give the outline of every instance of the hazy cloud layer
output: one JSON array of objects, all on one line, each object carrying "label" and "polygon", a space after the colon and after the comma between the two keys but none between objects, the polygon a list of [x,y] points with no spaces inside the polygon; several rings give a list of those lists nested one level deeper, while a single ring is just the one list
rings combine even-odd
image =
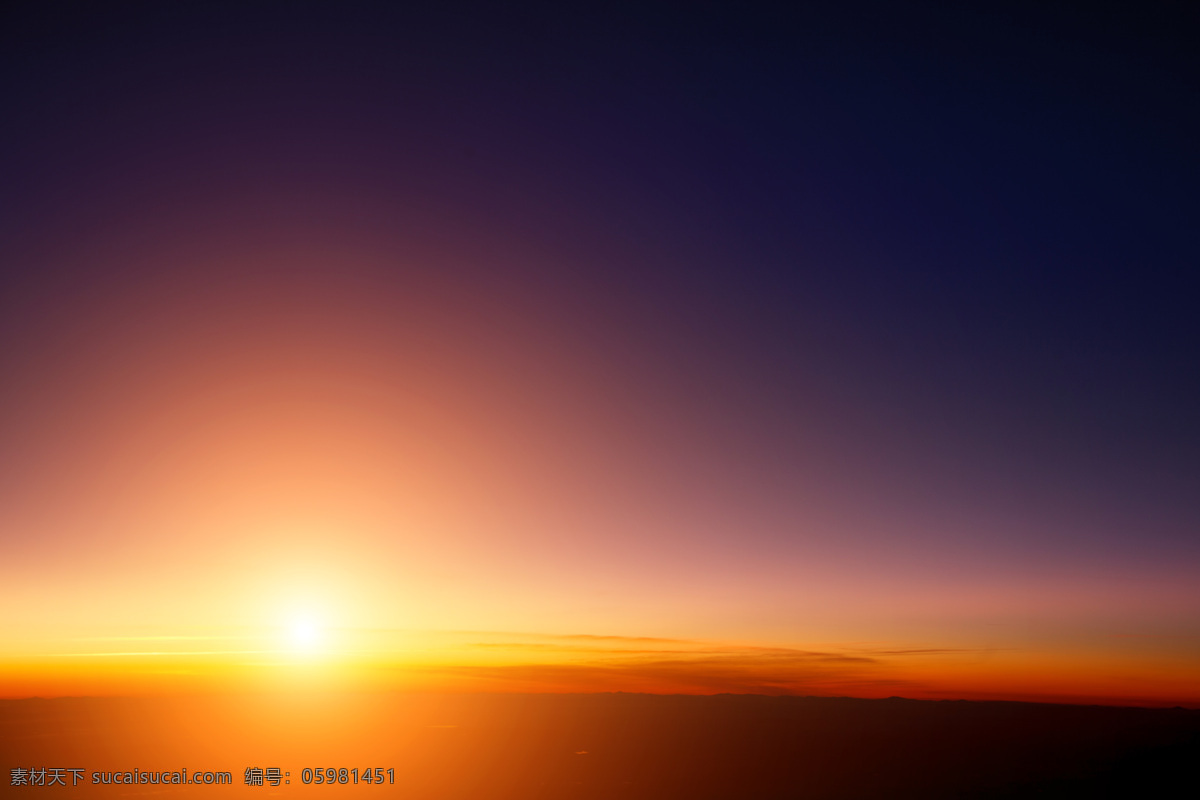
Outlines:
[{"label": "hazy cloud layer", "polygon": [[916,658],[924,660],[983,655],[981,651],[947,648],[890,649],[882,648],[845,648],[811,649],[735,645],[668,638],[583,635],[526,635],[495,640],[465,642],[465,650],[488,658],[487,663],[459,663],[435,669],[440,674],[453,676],[489,689],[532,691],[647,691],[673,693],[874,694],[915,688],[916,684],[904,677],[904,663]]}]

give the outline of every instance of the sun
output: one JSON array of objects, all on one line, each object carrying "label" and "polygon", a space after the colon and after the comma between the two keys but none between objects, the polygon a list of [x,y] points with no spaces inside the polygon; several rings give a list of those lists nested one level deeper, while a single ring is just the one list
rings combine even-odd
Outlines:
[{"label": "sun", "polygon": [[306,652],[312,652],[319,648],[321,640],[321,632],[315,621],[310,618],[297,618],[291,622],[288,633],[293,649]]}]

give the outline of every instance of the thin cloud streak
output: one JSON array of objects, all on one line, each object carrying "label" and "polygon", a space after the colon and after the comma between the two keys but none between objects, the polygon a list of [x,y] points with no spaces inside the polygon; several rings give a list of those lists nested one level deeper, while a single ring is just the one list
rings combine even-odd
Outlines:
[{"label": "thin cloud streak", "polygon": [[[465,663],[421,666],[417,671],[465,680],[489,689],[528,691],[643,691],[672,693],[881,694],[919,690],[922,685],[904,678],[903,663],[915,658],[939,659],[991,652],[967,648],[836,648],[814,649],[736,645],[650,637],[622,637],[581,634],[552,634],[534,637],[542,641],[477,641],[462,643],[467,653],[487,654],[488,663]],[[671,647],[622,646],[648,642],[668,643]]]},{"label": "thin cloud streak", "polygon": [[234,655],[257,654],[271,654],[292,652],[285,650],[220,650],[216,651],[151,651],[129,652],[77,653],[44,654],[42,657],[67,658],[121,657],[187,656]]}]

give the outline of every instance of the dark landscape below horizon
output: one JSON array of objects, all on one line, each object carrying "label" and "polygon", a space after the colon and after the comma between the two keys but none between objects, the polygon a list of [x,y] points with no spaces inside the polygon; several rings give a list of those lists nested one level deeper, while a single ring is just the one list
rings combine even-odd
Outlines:
[{"label": "dark landscape below horizon", "polygon": [[[1162,796],[1187,782],[1200,750],[1200,711],[986,701],[871,700],[760,695],[532,694],[458,694],[414,693],[383,695],[231,695],[184,698],[61,698],[0,701],[0,744],[6,768],[83,769],[79,786],[37,787],[4,786],[5,796],[67,792],[80,797],[147,797],[240,795],[438,798],[624,798],[1115,797]],[[94,771],[229,771],[229,786],[92,785]],[[394,769],[394,784],[304,784],[303,769]],[[278,767],[290,784],[246,786],[245,770]]]}]

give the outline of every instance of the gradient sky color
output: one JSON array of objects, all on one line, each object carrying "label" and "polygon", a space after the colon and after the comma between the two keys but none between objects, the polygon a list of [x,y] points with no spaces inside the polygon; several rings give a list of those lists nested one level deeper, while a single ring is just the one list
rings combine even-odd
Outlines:
[{"label": "gradient sky color", "polygon": [[569,691],[733,692],[1030,699],[1200,706],[1200,324],[1194,310],[1197,115],[1194,47],[1174,14],[1081,18],[1063,11],[848,8],[768,11],[736,7],[423,11],[361,4],[206,3],[50,12],[35,3],[4,18],[0,176],[0,696],[113,693],[267,684]]}]

